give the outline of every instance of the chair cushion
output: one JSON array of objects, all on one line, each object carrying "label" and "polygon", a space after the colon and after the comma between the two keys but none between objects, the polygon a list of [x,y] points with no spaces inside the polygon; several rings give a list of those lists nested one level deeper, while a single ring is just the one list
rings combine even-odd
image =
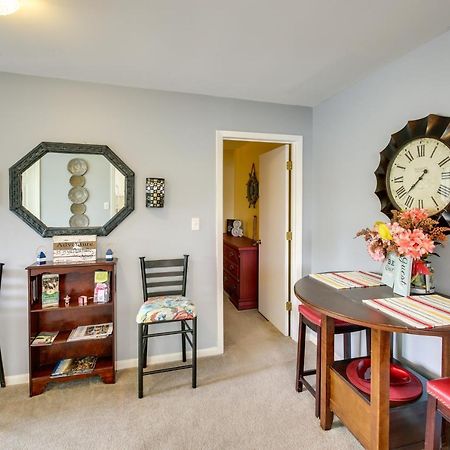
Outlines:
[{"label": "chair cushion", "polygon": [[[298,309],[300,314],[302,315],[308,320],[314,324],[318,327],[321,327],[321,314],[312,308],[309,307],[304,305],[299,305]],[[335,319],[335,327],[339,327],[352,326],[354,325],[338,319]]]},{"label": "chair cushion", "polygon": [[196,317],[196,311],[195,306],[188,298],[181,296],[159,296],[149,298],[141,307],[137,315],[136,320],[137,323],[150,323],[175,320],[188,320]]},{"label": "chair cushion", "polygon": [[441,402],[448,408],[450,408],[450,378],[442,378],[434,380],[428,381],[427,386],[427,391],[429,395],[431,395]]}]

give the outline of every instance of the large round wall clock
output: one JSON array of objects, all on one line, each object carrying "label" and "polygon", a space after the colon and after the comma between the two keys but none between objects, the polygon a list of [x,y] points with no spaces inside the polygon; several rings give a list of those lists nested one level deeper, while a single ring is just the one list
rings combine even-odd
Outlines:
[{"label": "large round wall clock", "polygon": [[381,203],[381,211],[391,218],[393,210],[405,210],[415,208],[425,208],[445,226],[450,225],[450,118],[436,115],[430,115],[421,119],[409,121],[403,129],[392,135],[389,143],[385,149],[380,152],[380,163],[375,172],[377,183],[376,194],[379,198]]}]

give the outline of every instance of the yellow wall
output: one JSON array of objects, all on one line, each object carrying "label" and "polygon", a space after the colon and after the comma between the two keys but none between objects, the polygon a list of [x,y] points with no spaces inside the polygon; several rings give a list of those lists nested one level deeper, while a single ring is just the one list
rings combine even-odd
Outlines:
[{"label": "yellow wall", "polygon": [[234,166],[235,148],[228,148],[224,145],[223,160],[223,207],[224,227],[224,232],[226,232],[226,218],[234,218],[235,211],[234,206],[234,190],[235,186],[234,179],[235,168]]},{"label": "yellow wall", "polygon": [[[224,146],[224,221],[226,225],[226,218],[235,218],[241,220],[243,224],[244,235],[248,237],[258,239],[259,237],[258,221],[257,219],[256,235],[253,237],[253,216],[259,217],[259,199],[255,208],[249,208],[249,204],[247,198],[247,185],[253,162],[255,165],[257,178],[260,182],[259,167],[259,155],[260,155],[280,146],[280,144],[256,142],[249,142],[225,141]],[[231,209],[229,200],[232,190],[230,186],[233,182],[234,186],[234,203]],[[230,161],[233,161],[234,170],[230,170]]]}]

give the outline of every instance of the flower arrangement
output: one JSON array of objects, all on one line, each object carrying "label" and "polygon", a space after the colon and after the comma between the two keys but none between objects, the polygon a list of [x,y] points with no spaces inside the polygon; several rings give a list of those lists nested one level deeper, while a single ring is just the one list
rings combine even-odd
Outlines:
[{"label": "flower arrangement", "polygon": [[413,261],[413,273],[419,273],[428,274],[428,269],[424,261],[430,254],[434,254],[435,246],[446,241],[446,232],[450,231],[450,228],[437,226],[439,222],[429,217],[430,216],[426,209],[419,209],[417,208],[404,211],[392,211],[393,216],[390,222],[386,223],[382,222],[376,222],[373,228],[365,228],[359,231],[356,236],[364,236],[369,254],[376,261],[383,261],[390,252],[396,253],[397,255],[411,257]]}]

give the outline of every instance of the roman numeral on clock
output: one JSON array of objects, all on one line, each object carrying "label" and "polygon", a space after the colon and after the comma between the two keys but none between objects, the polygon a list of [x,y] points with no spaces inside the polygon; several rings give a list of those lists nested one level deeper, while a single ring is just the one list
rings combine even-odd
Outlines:
[{"label": "roman numeral on clock", "polygon": [[394,177],[394,182],[397,183],[401,183],[403,182],[403,178],[405,177],[401,176],[397,176],[399,177]]},{"label": "roman numeral on clock", "polygon": [[414,199],[412,196],[408,195],[408,196],[405,202],[405,206],[408,208],[410,208],[412,206]]},{"label": "roman numeral on clock", "polygon": [[441,175],[441,179],[450,179],[450,172],[442,172]]},{"label": "roman numeral on clock", "polygon": [[433,158],[435,152],[438,146],[437,144],[436,146],[433,150],[430,156],[430,158]]},{"label": "roman numeral on clock", "polygon": [[417,149],[418,157],[424,157],[425,155],[425,144],[421,144],[417,146]]},{"label": "roman numeral on clock", "polygon": [[405,188],[406,187],[402,186],[396,190],[396,193],[399,199],[402,199],[406,194],[407,193]]},{"label": "roman numeral on clock", "polygon": [[431,196],[431,198],[434,203],[437,209],[438,208],[439,210],[439,205],[433,196]]},{"label": "roman numeral on clock", "polygon": [[449,197],[450,195],[450,188],[446,186],[442,185],[440,185],[437,191],[440,195],[447,197]]},{"label": "roman numeral on clock", "polygon": [[450,162],[450,157],[447,156],[447,157],[443,159],[443,160],[439,162],[439,166],[442,167],[449,162]]},{"label": "roman numeral on clock", "polygon": [[422,210],[423,206],[423,199],[418,199],[418,208],[421,208]]},{"label": "roman numeral on clock", "polygon": [[414,158],[412,154],[408,149],[405,153],[405,155],[408,159],[410,163],[411,162],[415,159]]}]

